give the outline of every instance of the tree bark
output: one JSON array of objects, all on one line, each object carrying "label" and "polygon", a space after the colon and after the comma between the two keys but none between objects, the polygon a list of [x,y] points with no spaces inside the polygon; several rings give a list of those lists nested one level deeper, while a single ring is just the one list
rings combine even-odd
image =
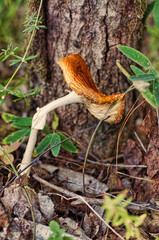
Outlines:
[{"label": "tree bark", "polygon": [[[39,57],[33,61],[28,67],[28,78],[34,87],[45,85],[46,88],[42,91],[43,96],[42,100],[36,100],[33,106],[40,107],[54,99],[64,96],[67,88],[62,72],[57,63],[59,59],[70,54],[79,53],[84,59],[99,90],[103,93],[108,95],[123,92],[129,87],[129,83],[116,66],[116,61],[118,58],[124,67],[128,66],[127,62],[127,58],[122,55],[117,48],[118,44],[126,45],[138,49],[141,41],[143,30],[142,20],[146,6],[145,0],[88,0],[48,0],[43,2],[43,8],[41,14],[45,20],[46,30],[39,30],[34,38],[30,54],[39,54]],[[90,126],[97,121],[87,110],[83,104],[73,104],[68,106],[62,107],[56,111],[60,119],[60,128],[69,134],[73,134],[79,130]],[[117,134],[121,123],[117,125],[110,125],[104,122],[99,129],[90,151],[100,158],[106,158],[115,154]],[[92,132],[86,132],[77,138],[86,149],[88,145]],[[39,1],[35,0],[28,0],[28,14],[35,12],[39,6]],[[126,111],[127,113],[134,100],[134,96],[132,92],[126,99]],[[130,121],[124,131],[123,140],[127,138],[129,133],[133,126],[133,121]]]}]

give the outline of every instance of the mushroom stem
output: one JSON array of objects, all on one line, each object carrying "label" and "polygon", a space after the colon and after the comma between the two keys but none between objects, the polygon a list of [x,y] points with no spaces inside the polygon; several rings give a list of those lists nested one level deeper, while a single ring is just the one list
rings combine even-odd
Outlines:
[{"label": "mushroom stem", "polygon": [[[21,163],[20,170],[22,170],[31,163],[31,159],[34,148],[37,140],[37,136],[38,130],[42,130],[44,128],[46,121],[47,114],[51,111],[61,106],[62,106],[74,103],[80,103],[82,102],[82,98],[73,91],[67,95],[56,100],[55,100],[41,108],[37,108],[37,111],[33,117],[31,131],[26,149]],[[29,174],[29,168],[22,173],[24,174]]]}]

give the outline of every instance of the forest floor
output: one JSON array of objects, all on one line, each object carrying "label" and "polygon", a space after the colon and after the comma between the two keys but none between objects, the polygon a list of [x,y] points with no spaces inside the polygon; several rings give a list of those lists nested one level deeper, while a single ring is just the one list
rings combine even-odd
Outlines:
[{"label": "forest floor", "polygon": [[[138,216],[144,213],[148,214],[145,221],[139,228],[142,239],[154,239],[159,236],[159,143],[158,138],[159,136],[156,112],[144,104],[143,109],[144,114],[143,121],[140,121],[140,125],[136,129],[136,137],[127,140],[120,149],[120,153],[118,157],[118,167],[115,166],[116,163],[115,158],[102,160],[98,162],[89,155],[85,169],[84,181],[82,172],[84,159],[83,150],[79,150],[79,154],[72,154],[62,150],[56,158],[49,153],[42,157],[32,166],[29,179],[25,176],[15,180],[1,192],[0,207],[0,239],[16,240],[25,239],[33,239],[33,234],[34,226],[32,213],[34,212],[36,227],[36,239],[48,239],[51,232],[48,226],[51,220],[57,221],[61,227],[66,229],[67,235],[72,237],[72,239],[79,239],[83,240],[88,239],[125,239],[126,228],[122,225],[113,228],[120,237],[113,232],[104,221],[105,211],[101,206],[104,204],[104,194],[108,195],[114,198],[120,193],[127,189],[127,193],[126,198],[132,197],[132,201],[127,207],[129,214]],[[0,182],[0,188],[7,184],[14,175],[10,169],[9,172],[5,165],[1,163]],[[17,168],[27,143],[23,142],[20,148],[17,149],[14,154],[14,164]],[[5,135],[7,131],[11,131],[8,125],[6,127],[1,118],[1,129],[5,129],[2,134]],[[28,201],[23,190],[24,185],[30,199],[31,205]],[[129,239],[138,239],[134,237]],[[17,114],[17,109],[14,113]]]}]

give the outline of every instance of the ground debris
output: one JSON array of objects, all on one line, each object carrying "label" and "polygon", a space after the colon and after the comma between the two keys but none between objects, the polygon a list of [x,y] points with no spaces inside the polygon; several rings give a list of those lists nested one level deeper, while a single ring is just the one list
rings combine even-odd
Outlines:
[{"label": "ground debris", "polygon": [[[72,191],[77,192],[83,192],[83,174],[80,172],[76,172],[72,170],[65,168],[59,168],[55,166],[46,164],[41,164],[41,167],[50,172],[50,174],[54,175],[59,183],[60,183],[60,186],[63,186]],[[101,182],[95,178],[89,175],[85,174],[85,189],[87,193],[96,195],[99,194],[107,192],[108,188],[108,186],[104,183]]]}]

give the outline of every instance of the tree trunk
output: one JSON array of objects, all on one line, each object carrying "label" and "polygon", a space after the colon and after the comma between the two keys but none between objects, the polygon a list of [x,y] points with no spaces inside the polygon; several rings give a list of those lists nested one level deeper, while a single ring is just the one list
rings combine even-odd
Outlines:
[{"label": "tree trunk", "polygon": [[[130,46],[138,49],[143,30],[142,20],[146,5],[145,0],[88,0],[50,0],[44,1],[41,15],[45,20],[45,24],[48,30],[40,30],[37,32],[32,45],[30,54],[39,54],[39,57],[28,66],[28,77],[34,87],[45,85],[46,87],[43,91],[43,99],[34,101],[37,103],[33,106],[40,107],[54,99],[64,96],[67,85],[65,81],[61,70],[57,63],[59,59],[70,54],[79,53],[84,59],[99,90],[103,93],[108,95],[123,92],[128,88],[129,84],[127,80],[119,70],[116,65],[116,61],[118,58],[124,67],[128,66],[126,57],[121,54],[117,48],[118,44]],[[56,111],[60,119],[60,129],[70,134],[72,134],[97,122],[97,121],[87,110],[83,104],[73,104],[68,106],[62,107]],[[106,123],[102,123],[102,125],[99,129],[90,151],[100,158],[106,158],[115,154],[117,134],[121,123],[117,125],[110,125]],[[83,135],[76,137],[86,149],[88,145],[92,132],[84,132]],[[28,14],[35,12],[39,6],[39,1],[35,0],[28,0]],[[134,100],[133,92],[126,99],[126,112],[131,107]],[[133,125],[133,121],[130,121],[125,130],[123,140],[128,137],[129,132]]]}]

